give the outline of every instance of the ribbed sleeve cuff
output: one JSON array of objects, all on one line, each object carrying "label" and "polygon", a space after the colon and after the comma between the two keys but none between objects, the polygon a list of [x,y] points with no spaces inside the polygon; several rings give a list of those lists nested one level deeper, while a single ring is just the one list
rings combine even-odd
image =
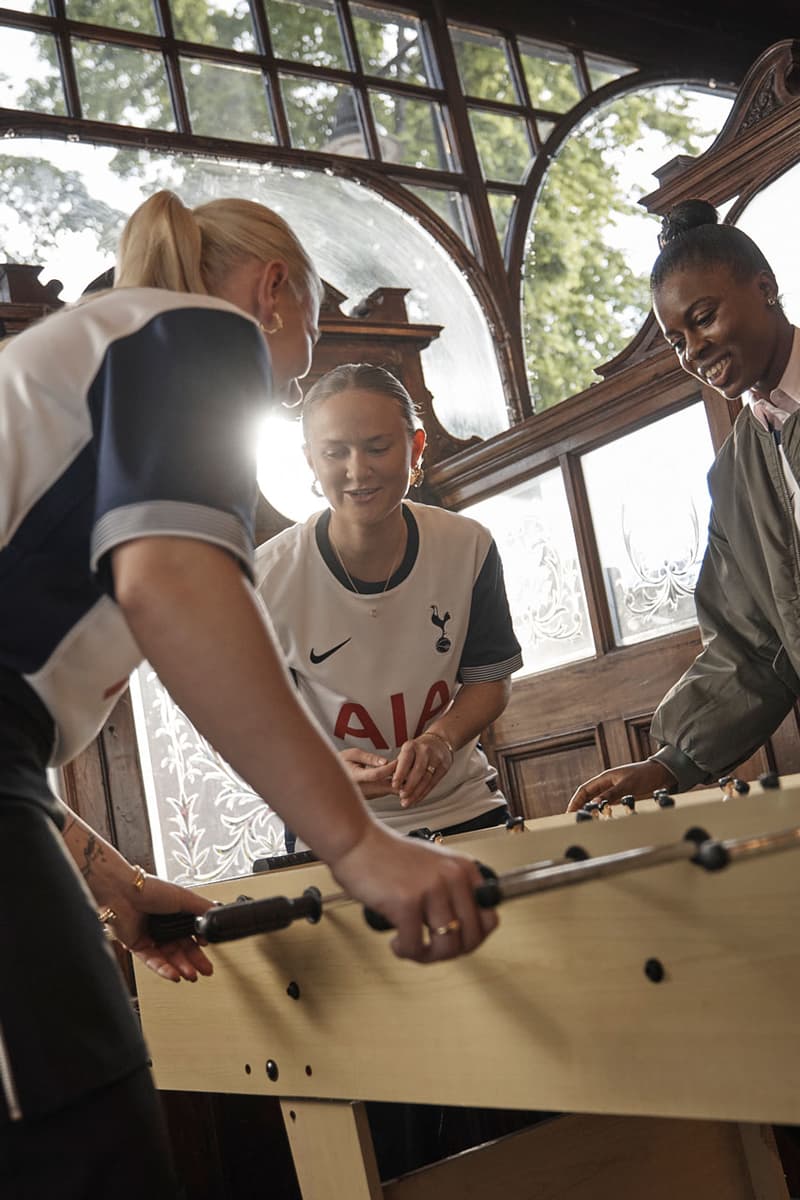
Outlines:
[{"label": "ribbed sleeve cuff", "polygon": [[95,525],[92,536],[90,566],[95,573],[100,561],[114,546],[139,537],[163,536],[189,537],[216,544],[232,553],[242,563],[252,583],[254,576],[254,552],[252,544],[240,520],[231,513],[188,502],[157,501],[125,506],[109,511]]},{"label": "ribbed sleeve cuff", "polygon": [[522,666],[523,662],[521,653],[518,653],[503,662],[470,667],[462,665],[460,669],[461,680],[464,684],[496,681],[507,678]]},{"label": "ribbed sleeve cuff", "polygon": [[649,757],[653,760],[660,762],[674,775],[681,791],[688,790],[700,783],[709,781],[710,777],[707,772],[700,768],[689,757],[676,747],[666,745]]}]

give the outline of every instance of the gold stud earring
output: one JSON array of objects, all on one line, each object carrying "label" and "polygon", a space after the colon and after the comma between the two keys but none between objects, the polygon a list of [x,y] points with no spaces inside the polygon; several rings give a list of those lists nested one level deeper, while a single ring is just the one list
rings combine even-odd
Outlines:
[{"label": "gold stud earring", "polygon": [[275,311],[273,314],[273,323],[271,328],[267,328],[262,322],[258,325],[263,334],[267,335],[267,336],[275,334],[282,330],[284,325],[283,320],[279,312]]},{"label": "gold stud earring", "polygon": [[767,300],[767,307],[775,307],[777,303],[777,296],[770,296]]},{"label": "gold stud earring", "polygon": [[418,463],[411,468],[409,479],[410,485],[412,487],[419,487],[422,483],[424,479],[424,468]]}]

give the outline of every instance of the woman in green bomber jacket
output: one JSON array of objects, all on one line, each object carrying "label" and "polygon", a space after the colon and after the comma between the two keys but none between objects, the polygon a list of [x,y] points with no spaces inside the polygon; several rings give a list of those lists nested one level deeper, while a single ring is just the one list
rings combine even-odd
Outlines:
[{"label": "woman in green bomber jacket", "polygon": [[684,790],[717,777],[747,758],[780,724],[800,693],[800,335],[782,312],[775,275],[757,245],[738,228],[718,224],[716,210],[704,200],[689,200],[678,205],[663,221],[659,254],[650,277],[654,311],[666,340],[673,347],[684,370],[728,399],[741,398],[746,402],[708,475],[712,502],[708,545],[694,598],[705,649],[659,704],[651,728],[661,748],[647,760],[609,769],[577,788],[568,808],[575,811],[589,801],[615,801],[628,794],[643,796],[658,788]]}]

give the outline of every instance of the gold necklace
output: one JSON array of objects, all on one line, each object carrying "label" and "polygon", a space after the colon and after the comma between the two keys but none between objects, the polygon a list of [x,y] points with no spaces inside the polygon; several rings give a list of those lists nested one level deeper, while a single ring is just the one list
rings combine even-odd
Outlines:
[{"label": "gold necklace", "polygon": [[[328,531],[328,537],[338,562],[348,581],[353,592],[360,595],[373,593],[362,593],[348,570],[333,536],[332,530],[329,524]],[[402,560],[405,539],[401,537],[399,552],[393,563],[383,587],[379,594],[384,594],[387,590],[390,582],[399,567]],[[372,609],[371,615],[376,615],[376,610]]]}]

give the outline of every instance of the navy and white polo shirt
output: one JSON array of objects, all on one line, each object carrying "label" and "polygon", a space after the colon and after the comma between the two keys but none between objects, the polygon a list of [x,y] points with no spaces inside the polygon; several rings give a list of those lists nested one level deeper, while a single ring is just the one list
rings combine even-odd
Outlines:
[{"label": "navy and white polo shirt", "polygon": [[113,597],[107,552],[131,538],[164,535],[193,537],[224,547],[252,574],[254,516],[257,493],[255,453],[257,423],[270,405],[271,377],[267,348],[255,322],[238,308],[217,298],[151,289],[117,289],[53,315],[14,338],[0,355],[0,666],[23,677],[52,715],[56,731],[52,765],[68,761],[93,738],[142,656]]}]

